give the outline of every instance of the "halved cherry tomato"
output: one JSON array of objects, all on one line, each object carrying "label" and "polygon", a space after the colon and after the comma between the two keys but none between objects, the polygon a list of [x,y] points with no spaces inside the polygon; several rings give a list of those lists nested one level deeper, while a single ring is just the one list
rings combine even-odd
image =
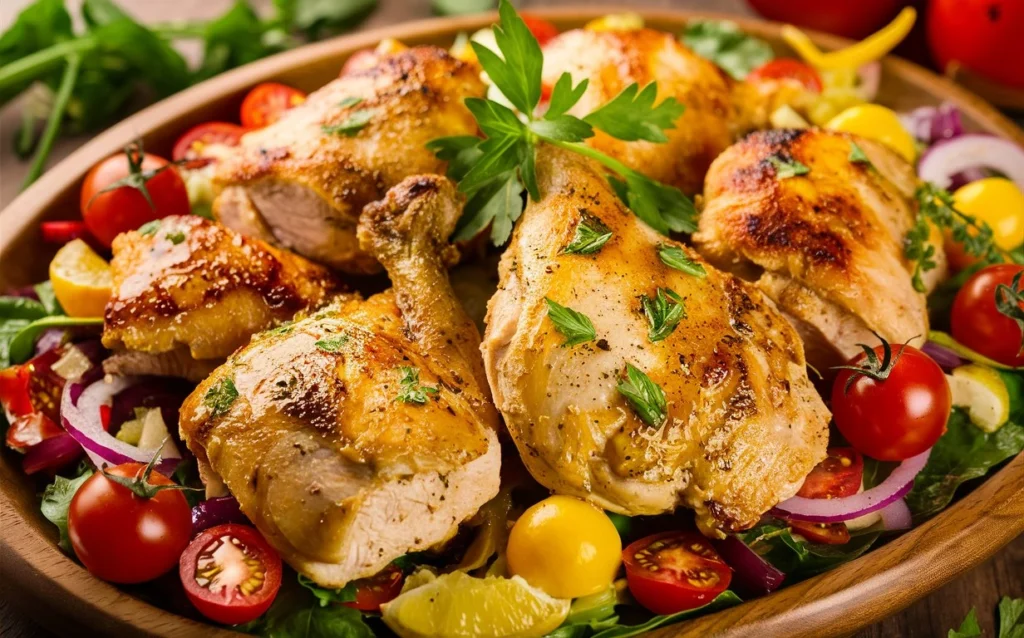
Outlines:
[{"label": "halved cherry tomato", "polygon": [[[88,570],[103,580],[124,584],[147,582],[171,570],[188,544],[192,529],[191,510],[180,490],[164,489],[148,497],[139,496],[131,489],[107,477],[104,473],[96,472],[77,491],[71,502],[68,514],[68,533],[75,553]],[[145,478],[146,465],[132,462],[113,467],[106,472],[117,477],[143,480],[150,486],[174,485],[173,481],[155,471]]]},{"label": "halved cherry tomato", "polygon": [[863,456],[853,448],[847,447],[828,448],[826,459],[815,466],[805,480],[797,495],[806,498],[840,498],[850,496],[857,493],[861,485],[863,474]]},{"label": "halved cherry tomato", "polygon": [[306,93],[294,88],[278,83],[263,83],[255,87],[247,94],[242,103],[241,108],[240,120],[243,127],[250,129],[265,127],[279,120],[284,112],[304,102],[306,98]]},{"label": "halved cherry tomato", "polygon": [[48,221],[40,223],[40,228],[43,240],[48,243],[57,244],[64,244],[78,238],[84,238],[89,234],[84,221]]},{"label": "halved cherry tomato", "polygon": [[670,614],[698,607],[708,603],[727,588],[731,582],[732,570],[721,558],[707,539],[695,532],[667,532],[647,537],[628,546],[623,552],[629,590],[640,604],[656,614]]},{"label": "halved cherry tomato", "polygon": [[189,600],[203,616],[215,621],[226,624],[238,624],[256,619],[268,609],[276,596],[281,584],[282,564],[279,556],[253,527],[236,524],[226,524],[209,528],[196,536],[181,555],[179,566],[179,574]]},{"label": "halved cherry tomato", "polygon": [[214,121],[200,124],[192,128],[179,138],[175,144],[172,153],[173,161],[180,161],[187,160],[185,164],[186,168],[199,168],[213,161],[212,158],[204,156],[204,150],[208,145],[217,144],[227,146],[237,146],[241,137],[246,131],[243,127],[231,123]]},{"label": "halved cherry tomato", "polygon": [[747,77],[748,82],[756,82],[765,80],[790,79],[798,81],[808,90],[818,93],[822,92],[822,82],[818,73],[813,67],[798,60],[790,58],[779,58],[768,62],[753,70]]},{"label": "halved cherry tomato", "polygon": [[794,533],[798,533],[812,543],[835,545],[847,544],[850,540],[849,531],[845,523],[817,523],[792,520],[787,522]]},{"label": "halved cherry tomato", "polygon": [[356,590],[356,598],[353,602],[342,603],[346,606],[363,611],[379,611],[381,605],[388,602],[398,596],[401,591],[405,573],[395,565],[390,565],[374,576],[366,579],[362,579],[355,582]]},{"label": "halved cherry tomato", "polygon": [[1024,366],[1024,332],[1013,317],[1001,312],[996,304],[997,294],[1007,310],[1015,306],[1024,312],[1024,301],[1013,304],[1008,293],[1024,294],[1024,274],[1018,282],[1017,289],[1013,289],[1013,278],[1024,271],[1024,266],[1009,264],[987,266],[971,276],[957,294],[952,307],[951,326],[952,336],[960,343],[1002,364],[1012,366]]},{"label": "halved cherry tomato", "polygon": [[16,365],[0,371],[0,403],[12,419],[6,434],[6,442],[9,447],[22,451],[63,432],[59,425],[59,407],[65,381],[52,370],[52,366],[63,354],[64,348],[54,348],[37,356],[24,364]]},{"label": "halved cherry tomato", "polygon": [[527,14],[520,14],[527,27],[535,37],[541,47],[558,35],[560,30],[551,22],[541,18],[531,16]]}]

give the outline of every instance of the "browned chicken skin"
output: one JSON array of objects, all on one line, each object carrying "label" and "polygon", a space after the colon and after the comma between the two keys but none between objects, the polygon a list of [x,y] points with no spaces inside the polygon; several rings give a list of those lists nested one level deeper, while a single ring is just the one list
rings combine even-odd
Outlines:
[{"label": "browned chicken skin", "polygon": [[[441,176],[410,177],[389,192],[386,199],[367,208],[359,227],[360,246],[388,269],[394,288],[365,300],[339,301],[309,318],[256,337],[198,387],[181,408],[181,434],[208,474],[219,477],[239,501],[242,509],[289,564],[323,586],[336,587],[376,573],[399,555],[428,548],[451,537],[499,488],[500,448],[497,438],[498,417],[489,396],[479,356],[479,333],[454,296],[445,271],[456,255],[446,240],[460,212],[454,186]],[[216,413],[213,400],[228,385],[238,397]],[[421,390],[420,398],[398,399],[411,388]]]},{"label": "browned chicken skin", "polygon": [[251,335],[290,319],[298,312],[318,307],[342,287],[339,281],[323,268],[300,257],[246,237],[197,216],[166,217],[155,226],[118,235],[113,244],[113,292],[105,311],[103,346],[118,352],[103,364],[108,374],[148,374],[185,377],[198,382],[235,350],[249,341]]},{"label": "browned chicken skin", "polygon": [[[872,330],[893,343],[928,334],[928,323],[925,294],[914,291],[911,280],[912,265],[903,257],[903,242],[917,215],[912,196],[917,182],[913,168],[883,144],[844,133],[812,129],[756,132],[730,148],[715,161],[707,177],[704,208],[694,240],[698,250],[711,262],[754,282],[790,318],[804,339],[809,361],[822,370],[860,352],[857,343],[876,344]],[[945,258],[937,231],[933,236],[938,267],[926,273],[925,281],[930,289],[945,273]],[[810,169],[806,174],[780,179],[772,162],[796,160]],[[854,142],[865,152],[871,164],[849,160]]]},{"label": "browned chicken skin", "polygon": [[[587,499],[604,508],[631,515],[666,513],[682,504],[696,510],[699,527],[710,535],[752,526],[765,511],[797,491],[810,469],[825,456],[829,413],[807,378],[802,346],[795,331],[760,292],[738,278],[708,266],[705,279],[670,268],[659,258],[659,245],[678,245],[655,233],[624,208],[597,167],[578,155],[543,146],[536,157],[541,200],[529,203],[501,260],[499,290],[490,302],[482,351],[494,399],[530,472],[539,482],[556,491]],[[668,420],[655,427],[641,420],[617,389],[628,363],[645,372],[666,394]],[[685,315],[667,338],[651,342],[641,298],[654,298],[658,289],[675,291],[685,306]],[[568,348],[549,316],[546,298],[589,316],[598,339]],[[565,254],[578,223],[597,218],[614,233],[596,254]],[[693,252],[679,246],[693,260],[701,261]]]},{"label": "browned chicken skin", "polygon": [[[483,96],[485,89],[476,67],[459,61],[437,47],[419,47],[381,57],[375,66],[339,77],[310,95],[306,102],[288,112],[279,122],[244,136],[241,145],[218,164],[213,183],[219,193],[214,203],[214,213],[227,226],[298,252],[312,260],[350,272],[377,272],[380,264],[359,248],[355,230],[364,205],[380,199],[386,191],[406,177],[422,173],[443,173],[444,166],[425,145],[428,141],[442,136],[476,134],[476,124],[463,102],[466,97]],[[360,126],[362,116],[369,118]]]}]

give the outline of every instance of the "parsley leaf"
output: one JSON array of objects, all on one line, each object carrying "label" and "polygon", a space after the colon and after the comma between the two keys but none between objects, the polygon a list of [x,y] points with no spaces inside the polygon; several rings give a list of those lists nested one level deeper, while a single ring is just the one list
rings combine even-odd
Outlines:
[{"label": "parsley leaf", "polygon": [[689,21],[680,39],[698,55],[712,61],[728,73],[735,79],[742,80],[754,69],[773,59],[774,55],[773,51],[767,43],[744,33],[736,23],[729,21]]},{"label": "parsley leaf", "polygon": [[862,163],[871,166],[871,162],[861,147],[854,142],[851,142],[851,149],[848,158],[851,163]]},{"label": "parsley leaf", "polygon": [[592,254],[598,252],[613,235],[612,231],[598,218],[588,213],[583,212],[579,221],[576,226],[572,241],[563,249],[563,253],[572,254]]},{"label": "parsley leaf", "polygon": [[337,105],[338,108],[349,108],[357,105],[363,102],[363,98],[351,96],[343,99]]},{"label": "parsley leaf", "polygon": [[56,476],[53,483],[47,486],[44,492],[40,506],[41,511],[44,517],[59,528],[60,535],[59,547],[69,554],[72,550],[69,540],[67,523],[68,512],[72,498],[84,482],[92,476],[92,471],[88,470],[76,478],[72,479]]},{"label": "parsley leaf", "polygon": [[690,259],[681,247],[668,244],[659,244],[657,247],[659,257],[664,264],[679,271],[701,278],[705,278],[707,274],[706,269],[700,264]]},{"label": "parsley leaf", "polygon": [[976,609],[973,606],[957,630],[949,630],[946,638],[977,638],[982,636],[982,631],[977,619]]},{"label": "parsley leaf", "polygon": [[568,72],[564,72],[553,87],[547,110],[543,116],[547,119],[552,119],[564,114],[570,109],[581,99],[589,84],[589,80],[585,78],[573,88],[572,83],[572,77]]},{"label": "parsley leaf", "polygon": [[343,587],[339,589],[330,589],[322,587],[310,579],[300,573],[297,580],[301,586],[312,592],[319,602],[320,607],[325,607],[333,603],[344,603],[351,602],[356,600],[356,591],[357,587],[354,581],[348,583]]},{"label": "parsley leaf", "polygon": [[999,631],[998,638],[1024,638],[1024,599],[1020,598],[1014,600],[1005,595],[1001,600],[998,606],[999,616]]},{"label": "parsley leaf", "polygon": [[570,347],[596,339],[596,331],[590,319],[585,315],[553,301],[549,298],[545,298],[548,308],[548,317],[560,333],[566,337],[566,341],[561,346]]},{"label": "parsley leaf", "polygon": [[540,99],[541,93],[541,76],[543,57],[539,44],[526,25],[509,2],[503,0],[499,5],[500,23],[493,28],[496,43],[502,56],[475,41],[470,42],[480,63],[493,83],[520,112],[532,114]]},{"label": "parsley leaf", "polygon": [[448,136],[450,137],[437,138],[427,143],[426,147],[440,159],[448,163],[447,176],[456,181],[461,181],[473,166],[479,161],[483,154],[479,147],[482,140],[474,136]]},{"label": "parsley leaf", "polygon": [[349,341],[349,337],[346,333],[338,337],[333,339],[317,340],[314,345],[321,350],[326,352],[333,353],[337,352]]},{"label": "parsley leaf", "polygon": [[399,370],[402,376],[400,380],[401,386],[399,394],[395,399],[407,403],[425,404],[428,398],[426,394],[437,394],[439,390],[435,387],[425,386],[419,384],[419,372],[418,368],[409,366],[400,366]]},{"label": "parsley leaf", "polygon": [[211,386],[205,395],[203,401],[204,405],[211,410],[211,418],[215,418],[227,412],[239,395],[236,386],[231,378],[225,377],[218,382]]},{"label": "parsley leaf", "polygon": [[674,129],[676,120],[683,114],[685,107],[671,97],[665,99],[655,108],[654,103],[657,92],[657,84],[649,83],[641,92],[636,82],[627,87],[613,99],[585,117],[584,121],[618,139],[626,141],[644,140],[659,143],[667,142],[668,138],[663,131],[667,129]]},{"label": "parsley leaf", "polygon": [[324,133],[340,135],[348,137],[353,137],[367,125],[377,113],[377,109],[358,109],[349,114],[347,118],[338,124],[334,125],[323,125],[321,128]]},{"label": "parsley leaf", "polygon": [[669,289],[658,288],[654,300],[644,295],[641,299],[643,311],[647,318],[649,329],[648,337],[651,342],[661,341],[670,335],[681,320],[687,318],[685,306],[681,297],[676,293]]},{"label": "parsley leaf", "polygon": [[783,158],[777,155],[773,155],[766,159],[775,169],[776,177],[780,179],[785,179],[809,173],[809,168],[797,160],[790,158]]},{"label": "parsley leaf", "polygon": [[628,401],[635,412],[644,422],[653,427],[661,427],[667,418],[667,403],[664,391],[644,373],[631,364],[627,363],[626,370],[626,378],[618,384],[617,389]]}]

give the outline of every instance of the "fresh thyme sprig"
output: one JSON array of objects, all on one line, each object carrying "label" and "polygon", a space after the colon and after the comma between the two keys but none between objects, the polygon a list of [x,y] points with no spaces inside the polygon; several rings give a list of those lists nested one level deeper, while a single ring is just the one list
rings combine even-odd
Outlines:
[{"label": "fresh thyme sprig", "polygon": [[589,82],[585,79],[573,87],[570,74],[563,74],[553,87],[548,107],[541,116],[536,113],[541,96],[541,72],[544,58],[537,41],[507,0],[501,0],[499,8],[500,23],[493,28],[500,55],[476,42],[470,42],[479,61],[491,81],[516,110],[489,99],[469,98],[465,101],[485,138],[462,136],[439,138],[427,145],[440,158],[449,162],[448,176],[459,182],[459,189],[468,196],[465,210],[452,239],[467,240],[491,224],[491,239],[497,246],[505,243],[524,207],[523,188],[532,200],[540,199],[535,167],[535,155],[538,144],[547,143],[590,157],[614,174],[611,182],[622,200],[647,224],[661,233],[694,231],[696,212],[692,202],[677,189],[652,180],[615,159],[585,144],[597,129],[620,140],[667,141],[664,131],[672,128],[685,108],[670,96],[654,106],[658,88],[653,82],[642,89],[634,83],[606,104],[581,119],[567,113],[583,96]]}]

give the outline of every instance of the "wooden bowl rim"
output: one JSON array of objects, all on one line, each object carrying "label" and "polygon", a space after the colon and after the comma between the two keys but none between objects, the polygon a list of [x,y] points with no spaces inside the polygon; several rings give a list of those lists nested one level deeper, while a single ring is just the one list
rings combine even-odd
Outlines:
[{"label": "wooden bowl rim", "polygon": [[[941,514],[888,544],[838,568],[751,602],[655,632],[651,636],[745,636],[749,635],[803,637],[848,633],[892,614],[989,557],[1024,530],[1024,454]],[[50,170],[2,211],[5,231],[0,240],[0,257],[52,203],[56,196],[77,183],[91,166],[146,131],[151,131],[180,116],[314,60],[339,59],[388,37],[410,41],[474,31],[496,20],[495,13],[459,17],[426,19],[378,28],[303,46],[218,76],[153,105],[101,133]],[[20,517],[5,484],[0,486],[0,571],[11,595],[52,611],[51,601],[59,601],[64,615],[104,633],[122,635],[132,632],[175,638],[186,636],[238,636],[236,632],[200,623],[146,603],[93,576],[58,549],[53,540]],[[986,130],[1024,145],[1024,132],[984,101],[947,80],[905,60],[889,57],[883,62],[886,73],[916,85],[930,85],[933,95],[953,102]],[[580,6],[531,9],[530,13],[559,23],[576,24],[611,12],[639,11],[650,23],[680,25],[694,18],[734,20],[745,32],[777,41],[779,24],[718,13],[699,11]],[[812,39],[824,49],[838,48],[848,41],[831,35],[812,33]]]}]

